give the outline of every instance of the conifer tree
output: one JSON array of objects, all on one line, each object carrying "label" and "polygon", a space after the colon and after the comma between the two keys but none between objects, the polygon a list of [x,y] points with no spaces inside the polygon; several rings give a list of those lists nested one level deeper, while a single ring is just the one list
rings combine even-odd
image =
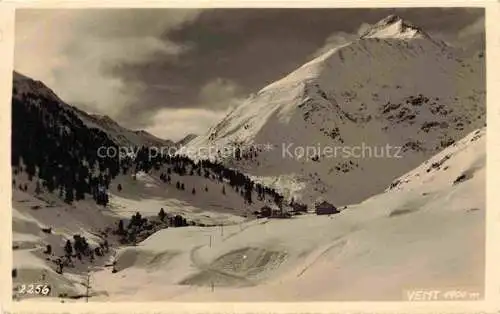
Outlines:
[{"label": "conifer tree", "polygon": [[159,219],[163,222],[166,216],[166,214],[163,208],[161,208],[159,213],[158,216],[159,214]]},{"label": "conifer tree", "polygon": [[74,195],[73,190],[72,188],[67,186],[65,192],[65,199],[64,201],[69,204],[71,204],[72,203],[74,199]]},{"label": "conifer tree", "polygon": [[125,232],[123,220],[120,220],[118,224],[118,234],[122,235],[126,233]]},{"label": "conifer tree", "polygon": [[65,246],[65,248],[64,249],[67,256],[71,256],[73,251],[73,248],[70,240],[67,240]]},{"label": "conifer tree", "polygon": [[41,193],[41,188],[40,183],[38,180],[36,183],[35,194],[38,195]]}]

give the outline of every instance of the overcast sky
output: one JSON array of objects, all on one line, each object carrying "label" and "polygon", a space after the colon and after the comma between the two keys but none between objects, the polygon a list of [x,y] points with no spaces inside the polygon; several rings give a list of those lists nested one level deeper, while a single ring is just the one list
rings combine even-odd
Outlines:
[{"label": "overcast sky", "polygon": [[236,9],[194,10],[168,9],[97,9],[77,10],[19,9],[16,14],[15,70],[47,84],[65,101],[91,113],[107,114],[124,126],[135,129],[145,129],[160,137],[177,140],[189,133],[201,134],[225,114],[228,108],[238,104],[249,94],[280,78],[328,48],[351,39],[368,24],[372,24],[392,13],[396,14],[421,27],[432,36],[473,51],[484,48],[484,9],[422,9]]}]

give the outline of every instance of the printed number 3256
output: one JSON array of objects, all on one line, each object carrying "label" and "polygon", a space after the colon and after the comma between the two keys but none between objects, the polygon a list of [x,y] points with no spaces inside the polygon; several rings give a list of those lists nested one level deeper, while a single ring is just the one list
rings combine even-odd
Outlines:
[{"label": "printed number 3256", "polygon": [[41,295],[46,296],[50,294],[51,289],[49,285],[35,284],[27,284],[29,285],[22,284],[19,289],[19,293],[22,294]]}]

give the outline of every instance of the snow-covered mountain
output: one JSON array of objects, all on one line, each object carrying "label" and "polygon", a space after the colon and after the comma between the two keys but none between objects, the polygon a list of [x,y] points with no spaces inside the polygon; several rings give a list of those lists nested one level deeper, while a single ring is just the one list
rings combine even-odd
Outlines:
[{"label": "snow-covered mountain", "polygon": [[[367,30],[358,40],[333,49],[256,93],[203,136],[188,136],[174,145],[186,146],[184,151],[199,159],[212,146],[211,157],[242,171],[234,171],[218,163],[196,163],[178,156],[150,162],[140,154],[131,164],[95,155],[98,147],[163,142],[149,135],[124,129],[109,118],[89,115],[63,102],[42,83],[14,72],[12,143],[13,284],[49,282],[53,293],[45,300],[82,298],[88,290],[91,301],[274,301],[399,300],[410,297],[406,289],[460,289],[479,299],[484,289],[486,137],[484,95],[484,57],[480,53],[466,61],[459,52],[433,39],[418,27],[392,15]],[[313,201],[320,197],[339,205],[340,212],[331,216],[302,213],[286,219],[256,218],[252,213],[266,205],[273,207],[282,199],[272,190],[261,191],[272,184],[299,200]],[[66,251],[68,240],[76,252],[78,235],[85,238],[89,247],[83,257]],[[283,148],[294,154],[296,147],[310,148],[308,159],[283,154]],[[107,196],[104,207],[96,204],[102,188]],[[57,262],[68,254],[63,271],[57,272]],[[335,157],[327,147],[345,147]],[[85,288],[88,269],[91,273],[90,289]],[[246,175],[265,183],[257,186]],[[166,222],[160,217],[160,209],[165,210]],[[177,226],[177,215],[186,220]],[[393,148],[381,153],[388,143]],[[133,214],[142,214],[134,223]]]},{"label": "snow-covered mountain", "polygon": [[[321,197],[340,205],[358,202],[383,190],[392,180],[415,167],[431,156],[464,136],[472,130],[485,125],[485,76],[484,53],[468,58],[463,57],[461,51],[431,37],[418,27],[396,16],[389,16],[371,27],[355,41],[334,48],[252,95],[207,132],[191,141],[184,152],[194,157],[209,157],[222,161],[225,165],[239,169],[295,198],[310,203]],[[309,149],[308,154],[300,154]],[[207,148],[213,148],[211,154]]]},{"label": "snow-covered mountain", "polygon": [[59,105],[65,110],[73,113],[83,122],[86,127],[101,130],[106,133],[109,138],[119,146],[124,146],[128,148],[145,146],[166,147],[175,146],[172,141],[158,138],[147,132],[142,130],[130,130],[120,125],[108,116],[94,115],[89,114],[73,106],[69,105],[62,100],[49,88],[39,81],[34,80],[26,76],[14,71],[13,76],[14,88],[16,92],[14,96],[18,99],[22,100],[28,97],[34,100],[41,96],[45,96]]},{"label": "snow-covered mountain", "polygon": [[368,38],[382,38],[413,39],[426,39],[435,42],[436,44],[444,46],[445,44],[439,41],[434,41],[424,30],[408,21],[404,20],[400,17],[396,15],[390,15],[373,25],[360,36],[361,39]]}]

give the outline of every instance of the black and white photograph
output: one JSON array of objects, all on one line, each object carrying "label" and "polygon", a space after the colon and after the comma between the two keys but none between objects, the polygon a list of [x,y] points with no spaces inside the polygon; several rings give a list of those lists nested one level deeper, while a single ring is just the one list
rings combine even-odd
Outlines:
[{"label": "black and white photograph", "polygon": [[15,36],[11,104],[12,243],[12,301],[97,302],[207,302],[480,301],[485,298],[486,214],[486,58],[485,7],[432,7],[368,8],[20,8],[15,11]]}]

